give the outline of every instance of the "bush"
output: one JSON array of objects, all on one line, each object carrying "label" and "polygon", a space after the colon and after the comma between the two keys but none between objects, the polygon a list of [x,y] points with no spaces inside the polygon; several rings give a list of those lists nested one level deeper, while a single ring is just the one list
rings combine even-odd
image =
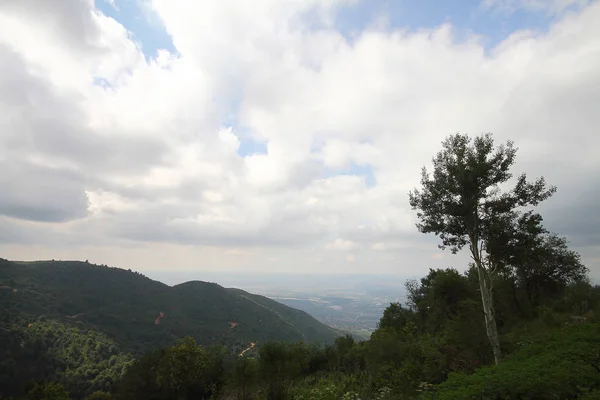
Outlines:
[{"label": "bush", "polygon": [[394,399],[392,389],[388,387],[382,387],[376,390],[372,390],[369,380],[366,375],[351,375],[338,373],[319,377],[320,378],[307,378],[293,388],[291,392],[291,399],[296,400],[390,400]]},{"label": "bush", "polygon": [[[600,356],[600,323],[583,323],[570,325],[556,331],[534,337],[522,344],[521,349],[513,355],[508,357],[499,365],[482,368],[472,375],[452,374],[446,382],[438,386],[434,399],[517,399],[524,398],[547,399],[573,399],[592,390],[600,389],[600,373],[597,369]],[[432,395],[423,395],[422,398],[433,398]]]}]

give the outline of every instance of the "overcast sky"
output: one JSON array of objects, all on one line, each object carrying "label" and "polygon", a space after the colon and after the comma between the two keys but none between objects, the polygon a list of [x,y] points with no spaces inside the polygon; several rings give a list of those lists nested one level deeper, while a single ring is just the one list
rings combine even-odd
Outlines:
[{"label": "overcast sky", "polygon": [[437,249],[438,238],[418,234],[406,194],[419,183],[421,166],[429,164],[447,134],[494,132],[497,142],[513,139],[520,150],[514,172],[544,177],[559,190],[541,209],[549,228],[567,236],[595,276],[600,274],[600,3],[574,0],[468,0],[457,2],[427,0],[0,0],[0,257],[12,259],[88,259],[92,262],[140,270],[239,270],[421,274],[431,267],[466,267],[466,254],[455,256]]}]

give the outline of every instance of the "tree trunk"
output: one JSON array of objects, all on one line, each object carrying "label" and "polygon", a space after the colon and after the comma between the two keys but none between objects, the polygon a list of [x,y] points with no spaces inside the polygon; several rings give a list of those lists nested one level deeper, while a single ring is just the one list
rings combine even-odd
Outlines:
[{"label": "tree trunk", "polygon": [[471,236],[471,250],[478,274],[478,278],[482,300],[482,304],[484,313],[484,320],[487,335],[493,351],[495,364],[498,365],[501,360],[501,351],[499,337],[496,323],[493,303],[492,282],[491,277],[482,263],[478,240]]},{"label": "tree trunk", "polygon": [[481,264],[481,262],[478,258],[476,261],[481,295],[482,297],[482,304],[484,312],[485,326],[487,335],[493,350],[495,364],[498,365],[501,360],[501,351],[498,332],[497,329],[493,304],[493,299],[491,283],[487,279],[487,272]]}]

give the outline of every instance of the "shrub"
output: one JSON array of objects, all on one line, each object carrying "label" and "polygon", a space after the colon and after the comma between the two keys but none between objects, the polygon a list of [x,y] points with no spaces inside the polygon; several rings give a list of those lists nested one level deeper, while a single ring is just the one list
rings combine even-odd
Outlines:
[{"label": "shrub", "polygon": [[600,389],[600,373],[597,369],[600,345],[600,324],[596,323],[572,324],[552,332],[535,336],[523,343],[521,349],[511,356],[507,357],[499,366],[484,367],[471,375],[451,374],[448,380],[438,386],[435,395],[423,395],[422,398],[449,399],[516,399],[525,398],[548,399],[573,399],[592,390]]}]

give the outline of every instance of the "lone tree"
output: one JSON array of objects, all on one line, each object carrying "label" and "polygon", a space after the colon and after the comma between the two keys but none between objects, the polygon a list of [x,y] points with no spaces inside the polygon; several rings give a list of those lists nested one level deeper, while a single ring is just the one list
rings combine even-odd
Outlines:
[{"label": "lone tree", "polygon": [[421,182],[422,188],[409,193],[410,204],[413,210],[417,210],[419,221],[417,227],[421,233],[435,233],[442,240],[441,249],[449,248],[454,255],[467,244],[478,275],[486,330],[493,352],[496,365],[501,361],[501,352],[493,305],[493,289],[494,277],[500,266],[488,255],[486,244],[498,241],[496,234],[503,221],[512,218],[521,207],[534,206],[548,198],[556,191],[556,187],[548,187],[543,177],[532,183],[528,182],[525,174],[520,175],[512,190],[504,191],[499,187],[513,176],[509,171],[514,162],[517,150],[510,141],[495,148],[492,134],[488,133],[471,139],[467,134],[453,134],[442,142],[443,149],[433,159],[433,176],[428,175],[427,169],[423,166]]}]

